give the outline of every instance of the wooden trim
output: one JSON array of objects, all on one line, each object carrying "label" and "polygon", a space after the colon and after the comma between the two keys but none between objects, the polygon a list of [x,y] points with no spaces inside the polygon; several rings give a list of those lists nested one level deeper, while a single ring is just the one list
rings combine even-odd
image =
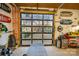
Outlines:
[{"label": "wooden trim", "polygon": [[36,13],[41,14],[55,14],[57,12],[55,11],[49,11],[37,10],[20,10],[20,12],[31,13],[38,14]]}]

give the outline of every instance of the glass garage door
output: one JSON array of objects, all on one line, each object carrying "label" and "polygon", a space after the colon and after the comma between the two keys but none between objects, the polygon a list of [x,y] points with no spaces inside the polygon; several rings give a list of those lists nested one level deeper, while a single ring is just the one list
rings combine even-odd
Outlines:
[{"label": "glass garage door", "polygon": [[30,45],[36,43],[40,43],[46,45],[52,45],[53,43],[53,36],[54,32],[52,31],[54,31],[53,22],[53,15],[45,14],[31,14],[25,13],[21,13],[21,45]]}]

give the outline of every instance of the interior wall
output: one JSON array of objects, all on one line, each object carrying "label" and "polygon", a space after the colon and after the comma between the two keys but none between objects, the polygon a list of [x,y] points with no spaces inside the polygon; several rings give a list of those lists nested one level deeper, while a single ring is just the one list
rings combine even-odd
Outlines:
[{"label": "interior wall", "polygon": [[[3,23],[5,26],[6,24],[6,26],[8,29],[8,31],[12,31],[12,32],[15,36],[17,45],[19,45],[19,40],[20,42],[19,38],[20,40],[20,14],[18,13],[20,13],[19,9],[15,6],[12,5],[8,3],[4,3],[7,4],[11,9],[11,13],[8,13],[1,9],[0,10],[0,14],[2,14],[11,18],[11,23],[10,23],[0,22],[1,23]],[[14,10],[13,8],[14,6]]]},{"label": "interior wall", "polygon": [[[54,18],[56,19],[54,19],[55,31],[55,36],[54,34],[55,38],[56,41],[57,38],[61,33],[57,31],[57,28],[60,24],[63,28],[63,31],[61,32],[65,33],[69,31],[70,30],[72,30],[72,26],[74,25],[78,25],[79,14],[79,10],[75,10],[65,9],[59,9],[56,14]],[[61,11],[70,11],[74,14],[70,17],[61,17],[60,14]],[[70,25],[61,25],[60,22],[61,19],[70,19],[74,22]],[[11,20],[13,20],[12,12],[10,14],[0,9],[0,14],[1,14],[11,17]],[[15,22],[17,23],[18,22],[18,28],[19,29],[15,30],[15,32],[18,30],[18,34],[15,35],[18,37],[17,39],[20,39],[20,27],[19,23],[20,25],[20,20],[18,19],[20,18],[15,18],[19,20],[19,21]],[[7,25],[9,31],[12,31],[13,29],[12,25],[13,26],[12,22],[10,23],[5,23],[3,24]],[[12,6],[9,4],[7,4],[11,9],[12,10]],[[16,16],[18,17],[20,15]],[[19,41],[21,40],[17,40]],[[19,12],[19,11],[18,10],[18,12]],[[16,25],[17,25],[17,24],[16,23]]]},{"label": "interior wall", "polygon": [[[79,10],[67,9],[59,9],[55,15],[54,18],[55,31],[54,36],[54,40],[56,40],[60,34],[62,34],[60,31],[59,33],[57,29],[60,24],[62,27],[63,27],[63,32],[62,30],[63,34],[69,32],[71,29],[72,31],[72,26],[74,26],[78,25],[79,17]],[[70,17],[64,17],[60,16],[60,12],[62,11],[68,11],[73,13],[74,14]],[[60,19],[61,21],[63,19],[71,19],[73,23],[70,25],[62,25],[60,23]],[[24,11],[23,10],[23,12],[24,12]],[[54,41],[54,43],[55,43],[55,42]]]},{"label": "interior wall", "polygon": [[20,45],[20,39],[21,41],[20,36],[20,10],[15,6],[13,6],[12,9],[12,13],[13,21],[12,20],[13,27],[13,34],[15,35],[16,39],[17,46],[18,45]]},{"label": "interior wall", "polygon": [[[57,27],[60,25],[63,27],[63,31],[61,32],[65,33],[70,32],[68,31],[72,30],[72,26],[74,26],[78,25],[79,17],[79,10],[75,10],[65,9],[59,9],[56,14],[55,17],[55,41],[59,35],[63,33],[57,31]],[[60,12],[62,11],[69,11],[73,13],[74,14],[70,17],[64,17],[60,16]],[[60,23],[60,19],[61,21],[63,19],[71,19],[73,23],[70,25],[61,25]]]},{"label": "interior wall", "polygon": [[6,3],[11,9],[11,13],[8,13],[1,9],[0,10],[0,14],[2,14],[11,18],[11,23],[7,23],[1,22],[0,23],[4,23],[2,24],[6,25],[6,26],[10,32],[11,31],[13,30],[12,25],[12,6],[11,5]]}]

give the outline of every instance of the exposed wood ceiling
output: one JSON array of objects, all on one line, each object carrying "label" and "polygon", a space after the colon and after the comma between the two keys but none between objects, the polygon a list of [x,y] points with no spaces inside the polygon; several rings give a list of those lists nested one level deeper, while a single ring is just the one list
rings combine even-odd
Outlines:
[{"label": "exposed wood ceiling", "polygon": [[[38,7],[43,8],[59,8],[59,6],[63,3],[38,3]],[[63,9],[78,9],[79,11],[79,3],[65,3],[60,7]],[[37,7],[37,3],[17,3],[15,4],[19,7]]]},{"label": "exposed wood ceiling", "polygon": [[78,9],[79,11],[79,3],[68,3],[64,4],[61,8],[68,9]]}]

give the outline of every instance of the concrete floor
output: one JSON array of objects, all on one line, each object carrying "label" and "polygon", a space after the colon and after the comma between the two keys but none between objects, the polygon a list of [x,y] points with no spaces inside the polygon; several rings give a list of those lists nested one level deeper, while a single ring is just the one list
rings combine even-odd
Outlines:
[{"label": "concrete floor", "polygon": [[[52,46],[45,46],[46,52],[47,50],[47,55],[50,56],[78,56],[79,54],[79,49],[77,48],[72,48],[62,49]],[[21,56],[26,53],[29,47],[21,47],[17,48],[13,53],[12,56]]]}]

